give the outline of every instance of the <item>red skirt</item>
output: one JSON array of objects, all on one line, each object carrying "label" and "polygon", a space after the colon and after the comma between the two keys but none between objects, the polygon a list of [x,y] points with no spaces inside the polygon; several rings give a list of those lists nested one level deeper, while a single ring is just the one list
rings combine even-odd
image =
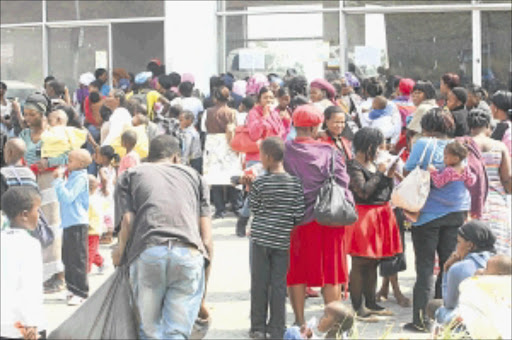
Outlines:
[{"label": "red skirt", "polygon": [[393,212],[389,203],[383,205],[356,205],[359,217],[357,222],[351,226],[346,226],[346,237],[347,251],[350,255],[373,258],[379,258],[390,257],[402,252],[402,245],[398,226]]},{"label": "red skirt", "polygon": [[333,228],[321,225],[314,221],[305,225],[295,228],[291,234],[290,253],[290,261],[287,279],[287,286],[304,284],[310,287],[322,287],[327,284],[343,284],[348,282],[348,274],[347,259],[345,245],[345,227],[339,228]]}]

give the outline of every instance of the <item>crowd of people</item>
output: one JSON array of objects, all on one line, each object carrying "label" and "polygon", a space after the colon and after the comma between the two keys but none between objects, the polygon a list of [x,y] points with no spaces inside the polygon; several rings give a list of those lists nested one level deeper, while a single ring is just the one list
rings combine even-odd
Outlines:
[{"label": "crowd of people", "polygon": [[[99,252],[99,244],[113,244],[112,261],[115,266],[129,266],[134,303],[140,314],[140,338],[188,338],[195,327],[207,327],[211,317],[204,301],[213,255],[211,219],[223,219],[230,209],[237,219],[235,235],[249,238],[251,283],[250,338],[296,339],[347,336],[356,320],[378,323],[379,317],[393,315],[378,302],[388,299],[390,283],[398,305],[410,308],[411,302],[400,290],[398,274],[406,269],[405,231],[411,229],[416,275],[412,299],[412,321],[404,326],[407,331],[430,332],[432,323],[447,325],[460,318],[459,288],[464,280],[478,274],[511,276],[511,169],[512,92],[499,91],[489,96],[480,86],[461,87],[458,75],[449,72],[441,77],[439,92],[431,81],[399,77],[358,79],[350,72],[333,79],[308,80],[291,69],[284,76],[256,74],[246,79],[237,79],[230,73],[212,76],[207,97],[196,88],[193,74],[165,73],[165,65],[153,58],[145,71],[134,75],[123,69],[114,69],[110,88],[106,69],[80,75],[78,89],[71,94],[65,84],[48,75],[42,91],[30,95],[23,104],[6,98],[7,84],[1,83],[2,185],[2,326],[1,337],[33,339],[46,336],[42,308],[43,294],[63,291],[68,305],[76,306],[86,302],[89,295],[88,275],[94,268],[101,274],[107,264]],[[316,206],[327,182],[344,194],[332,203],[353,207],[357,220],[346,225],[322,225]],[[421,206],[415,209],[397,199],[395,188],[420,169],[429,186]],[[305,298],[320,295],[314,288],[320,287],[326,308],[323,317],[309,321],[304,318]],[[288,296],[294,313],[293,327],[287,328],[285,303]],[[340,302],[350,295],[351,309]],[[382,287],[376,287],[380,271]],[[434,284],[436,263],[439,268]]]}]

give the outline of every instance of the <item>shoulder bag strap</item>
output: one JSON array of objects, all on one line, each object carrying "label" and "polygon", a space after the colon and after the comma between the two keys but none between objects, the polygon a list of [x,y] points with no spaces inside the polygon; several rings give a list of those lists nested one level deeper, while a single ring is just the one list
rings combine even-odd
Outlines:
[{"label": "shoulder bag strap", "polygon": [[430,137],[429,140],[425,146],[424,150],[423,150],[421,158],[420,158],[418,166],[422,166],[426,153],[433,141],[432,137],[431,139]]},{"label": "shoulder bag strap", "polygon": [[435,152],[437,147],[438,141],[435,137],[434,140],[434,141],[432,150],[429,162],[427,166],[427,167],[432,163],[434,155]]},{"label": "shoulder bag strap", "polygon": [[336,148],[333,148],[332,151],[331,161],[330,178],[334,180],[335,176],[335,162],[336,152]]}]

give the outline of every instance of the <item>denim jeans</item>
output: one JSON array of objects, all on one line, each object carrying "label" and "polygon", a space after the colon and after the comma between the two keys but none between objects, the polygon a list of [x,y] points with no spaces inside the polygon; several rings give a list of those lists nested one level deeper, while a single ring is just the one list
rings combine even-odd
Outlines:
[{"label": "denim jeans", "polygon": [[204,257],[195,249],[180,245],[153,246],[143,251],[130,267],[130,279],[134,292],[135,299],[141,316],[140,339],[189,339],[202,299],[205,286],[204,277]]}]

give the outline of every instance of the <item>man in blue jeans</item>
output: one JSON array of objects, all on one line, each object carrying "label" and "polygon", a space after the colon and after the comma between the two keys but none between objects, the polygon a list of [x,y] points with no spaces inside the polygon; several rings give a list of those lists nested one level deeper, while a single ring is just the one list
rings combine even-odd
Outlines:
[{"label": "man in blue jeans", "polygon": [[178,140],[168,135],[157,136],[151,143],[148,158],[149,162],[128,170],[119,178],[116,194],[122,217],[119,245],[113,252],[113,261],[116,266],[122,261],[130,264],[130,279],[138,309],[141,316],[140,335],[141,339],[188,339],[199,311],[205,288],[205,266],[211,259],[213,247],[211,235],[211,224],[209,200],[209,188],[201,176],[193,169],[180,164],[180,149]]}]

